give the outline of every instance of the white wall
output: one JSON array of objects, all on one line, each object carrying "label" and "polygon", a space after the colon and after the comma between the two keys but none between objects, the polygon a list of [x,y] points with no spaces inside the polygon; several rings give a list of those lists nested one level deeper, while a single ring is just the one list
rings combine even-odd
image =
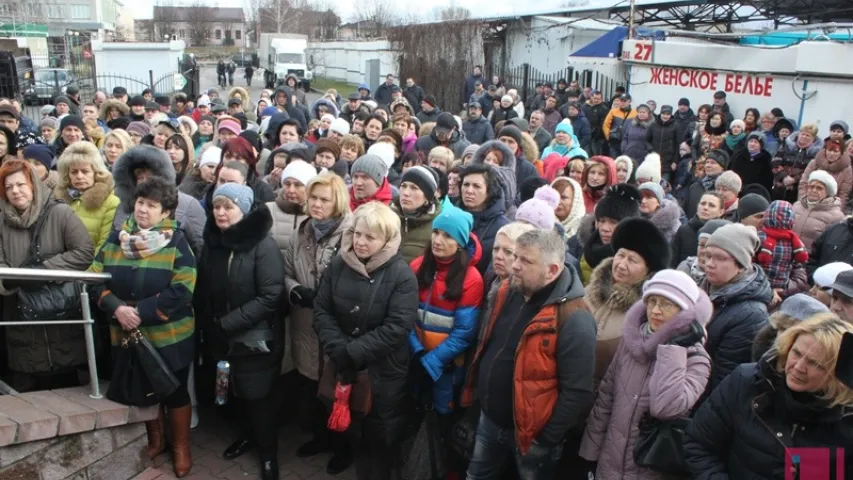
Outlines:
[{"label": "white wall", "polygon": [[[398,76],[396,55],[400,54],[392,50],[389,42],[384,40],[360,42],[356,41],[340,42],[310,42],[307,51],[310,60],[313,56],[314,68],[313,72],[315,77],[319,76],[355,84],[365,82],[365,66],[367,60],[380,59],[380,76],[390,73]],[[375,89],[377,85],[371,85],[371,90]]]},{"label": "white wall", "polygon": [[[164,76],[178,71],[179,61],[183,56],[185,45],[183,41],[159,42],[148,42],[130,43],[120,42],[112,43],[93,40],[92,45],[95,61],[97,75],[118,75],[143,82],[149,82],[150,77],[149,70],[153,72],[153,76],[155,83]],[[127,87],[130,95],[140,94],[143,88],[135,82],[127,82]],[[167,90],[171,90],[171,85],[164,85]]]},{"label": "white wall", "polygon": [[560,19],[549,17],[537,17],[531,19],[529,25],[515,22],[507,33],[507,67],[512,68],[525,63],[545,74],[550,74],[568,67],[568,60],[570,54],[597,39],[609,29],[585,28],[582,22],[574,22],[569,18]]}]

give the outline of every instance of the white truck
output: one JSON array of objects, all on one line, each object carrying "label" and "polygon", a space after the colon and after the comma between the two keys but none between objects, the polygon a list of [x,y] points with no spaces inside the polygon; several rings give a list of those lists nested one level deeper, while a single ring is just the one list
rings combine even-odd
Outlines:
[{"label": "white truck", "polygon": [[310,84],[313,78],[313,74],[306,63],[306,52],[308,41],[305,35],[281,33],[261,33],[258,51],[258,66],[265,68],[264,81],[266,88],[273,88],[284,83],[287,75],[292,74],[296,76],[299,82],[306,91],[310,89]]}]

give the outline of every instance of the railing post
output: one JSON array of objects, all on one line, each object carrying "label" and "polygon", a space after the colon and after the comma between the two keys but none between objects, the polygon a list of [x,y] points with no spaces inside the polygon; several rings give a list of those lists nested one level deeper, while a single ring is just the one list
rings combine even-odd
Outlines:
[{"label": "railing post", "polygon": [[156,94],[154,87],[154,83],[153,70],[149,70],[149,88],[150,88],[152,92]]},{"label": "railing post", "polygon": [[99,399],[103,398],[100,392],[99,380],[97,371],[96,356],[94,345],[94,326],[90,308],[87,286],[84,283],[80,294],[83,319],[87,321],[83,326],[84,330],[86,350],[90,380],[90,386],[91,390],[90,397],[94,399]]},{"label": "railing post", "polygon": [[522,73],[522,83],[523,87],[522,99],[528,99],[529,81],[529,73],[530,66],[527,62],[522,65],[523,72]]}]

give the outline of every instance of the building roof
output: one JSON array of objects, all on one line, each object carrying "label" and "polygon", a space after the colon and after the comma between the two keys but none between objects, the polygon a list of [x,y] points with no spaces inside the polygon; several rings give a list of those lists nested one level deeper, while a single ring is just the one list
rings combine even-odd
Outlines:
[{"label": "building roof", "polygon": [[[244,22],[243,8],[219,7],[205,7],[209,13],[206,12],[205,17],[209,18],[209,22]],[[198,7],[187,7],[153,6],[153,19],[168,18],[174,21],[183,22],[189,21],[193,9]]]}]

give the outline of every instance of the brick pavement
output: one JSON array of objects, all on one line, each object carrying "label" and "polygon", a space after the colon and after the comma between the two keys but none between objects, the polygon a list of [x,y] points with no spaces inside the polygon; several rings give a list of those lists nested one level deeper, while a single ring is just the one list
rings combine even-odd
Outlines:
[{"label": "brick pavement", "polygon": [[[232,461],[222,459],[222,453],[233,440],[237,438],[232,428],[211,410],[201,410],[199,426],[191,432],[193,468],[189,476],[184,477],[189,480],[243,480],[259,478],[260,465],[256,454],[252,452]],[[324,454],[305,459],[295,457],[295,451],[300,445],[310,439],[310,434],[304,433],[295,425],[282,426],[279,436],[279,452],[280,478],[296,480],[355,480],[354,467],[336,476],[326,475],[325,466],[331,454]],[[171,480],[175,478],[172,471],[171,452],[166,452],[155,459],[152,466],[132,480]]]}]

